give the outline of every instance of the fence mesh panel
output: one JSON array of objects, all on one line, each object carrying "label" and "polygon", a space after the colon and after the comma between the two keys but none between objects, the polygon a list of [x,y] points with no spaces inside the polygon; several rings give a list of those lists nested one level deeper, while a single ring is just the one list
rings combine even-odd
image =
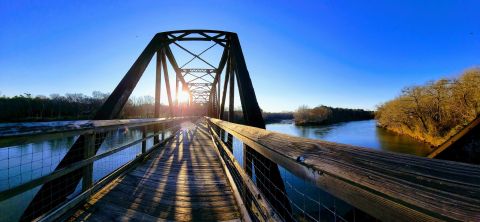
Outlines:
[{"label": "fence mesh panel", "polygon": [[[85,145],[84,135],[80,134],[65,137],[61,135],[54,135],[50,138],[30,143],[5,147],[0,147],[0,192],[7,193],[11,190],[40,178],[50,176],[66,168],[56,169],[70,150],[69,157],[81,160],[86,156],[82,148],[75,152],[71,150],[73,145],[81,147]],[[139,156],[142,152],[143,131],[145,130],[146,144],[147,151],[154,146],[154,137],[158,137],[160,142],[171,135],[178,128],[173,124],[166,123],[135,127],[122,126],[115,129],[95,133],[94,146],[99,149],[93,155],[106,155],[93,162],[93,172],[92,179],[94,184],[103,178]],[[13,221],[34,219],[50,207],[41,205],[26,211],[34,198],[38,198],[49,203],[54,203],[57,207],[82,193],[82,173],[83,167],[68,174],[69,175],[77,174],[81,176],[79,180],[74,177],[62,177],[59,185],[46,194],[40,195],[39,192],[42,185],[31,188],[12,197],[0,199],[0,221]],[[75,161],[66,167],[72,166],[79,163]],[[68,192],[67,198],[63,198],[62,194]]]},{"label": "fence mesh panel", "polygon": [[[278,166],[283,187],[277,182],[271,180],[272,176],[270,171],[272,168],[269,161],[264,161],[264,157],[260,154],[252,149],[247,148],[242,142],[218,127],[212,125],[212,128],[219,136],[222,141],[228,148],[235,158],[235,160],[246,172],[251,171],[251,179],[258,188],[264,187],[269,189],[259,189],[263,195],[272,198],[265,198],[274,209],[282,220],[287,221],[351,221],[355,222],[362,221],[377,221],[377,219],[339,199],[311,183],[296,176],[283,167]],[[250,215],[256,221],[263,221],[268,218],[262,210],[258,200],[246,186],[237,168],[234,167],[234,163],[227,155],[225,150],[221,148],[220,142],[216,140],[216,144],[232,176]]]}]

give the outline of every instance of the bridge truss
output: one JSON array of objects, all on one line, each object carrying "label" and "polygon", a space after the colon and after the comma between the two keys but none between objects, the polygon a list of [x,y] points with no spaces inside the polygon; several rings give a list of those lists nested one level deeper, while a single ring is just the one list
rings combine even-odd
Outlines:
[{"label": "bridge truss", "polygon": [[[237,33],[212,30],[180,30],[159,33],[155,35],[96,114],[93,120],[117,119],[120,113],[153,57],[156,55],[155,73],[155,107],[154,116],[159,117],[167,112],[169,116],[180,116],[181,106],[186,106],[190,109],[201,107],[206,108],[208,116],[234,122],[234,110],[235,82],[241,103],[243,120],[244,124],[260,128],[266,128],[256,97]],[[24,213],[22,220],[31,220],[45,213],[63,202],[74,192],[77,185],[82,178],[82,171],[78,170],[44,184]],[[283,217],[288,219],[290,206],[284,191],[284,187],[277,164],[266,158],[247,146],[245,148],[246,156],[252,157],[251,164],[245,166],[251,177],[253,165],[255,170],[263,175],[269,175],[269,179],[257,177],[260,185],[259,189],[265,193],[267,198],[272,202],[273,207],[282,208],[284,213]],[[85,136],[80,136],[72,146],[55,170],[61,169],[73,163],[81,161],[84,157],[78,153],[84,153]],[[190,41],[205,42],[210,42],[213,44],[197,54],[182,44]],[[209,50],[218,45],[224,48],[218,61],[214,63],[202,57]],[[175,46],[190,55],[191,59],[180,66],[171,46]],[[168,110],[161,111],[160,101],[161,95],[162,79],[163,79],[168,101]],[[190,98],[188,104],[178,104],[179,89],[188,93]],[[93,152],[95,155],[106,136],[100,133],[95,136],[95,148]],[[175,79],[175,97],[170,82],[168,64],[173,68]],[[207,67],[186,67],[195,60],[200,61]],[[55,200],[43,198],[55,193]],[[272,194],[271,190],[279,190]],[[230,144],[233,137],[229,136]],[[71,181],[66,185],[64,181]]]}]

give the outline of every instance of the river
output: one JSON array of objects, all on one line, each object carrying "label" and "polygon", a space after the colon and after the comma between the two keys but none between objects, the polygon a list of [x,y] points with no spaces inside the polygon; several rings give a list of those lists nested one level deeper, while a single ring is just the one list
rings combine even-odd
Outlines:
[{"label": "river", "polygon": [[328,141],[358,146],[377,150],[410,154],[420,156],[426,156],[431,150],[429,145],[418,141],[410,137],[393,133],[376,126],[376,120],[365,120],[363,121],[351,121],[328,125],[314,126],[296,126],[292,123],[283,123],[267,124],[266,126],[267,130],[278,132],[295,136]]}]

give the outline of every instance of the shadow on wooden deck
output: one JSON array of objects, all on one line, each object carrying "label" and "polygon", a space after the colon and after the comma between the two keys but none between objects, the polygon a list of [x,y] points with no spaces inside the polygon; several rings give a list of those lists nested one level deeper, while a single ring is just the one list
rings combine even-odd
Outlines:
[{"label": "shadow on wooden deck", "polygon": [[198,126],[190,123],[184,125],[174,138],[163,147],[154,152],[146,162],[131,170],[108,185],[96,194],[70,217],[68,221],[163,221],[167,220],[178,221],[222,221],[239,220],[240,214],[228,182],[222,168],[219,158],[215,152],[211,138],[205,130],[206,126]]}]

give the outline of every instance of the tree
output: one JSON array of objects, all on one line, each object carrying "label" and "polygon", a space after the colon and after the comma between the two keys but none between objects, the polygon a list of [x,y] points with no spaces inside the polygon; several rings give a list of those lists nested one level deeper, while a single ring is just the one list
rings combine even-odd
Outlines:
[{"label": "tree", "polygon": [[441,79],[437,81],[429,82],[422,86],[414,86],[405,88],[402,92],[400,96],[379,106],[376,113],[376,118],[378,121],[378,125],[392,131],[411,136],[430,143],[434,145],[439,145],[480,114],[480,69],[476,68],[465,71],[460,77],[453,79]]}]

